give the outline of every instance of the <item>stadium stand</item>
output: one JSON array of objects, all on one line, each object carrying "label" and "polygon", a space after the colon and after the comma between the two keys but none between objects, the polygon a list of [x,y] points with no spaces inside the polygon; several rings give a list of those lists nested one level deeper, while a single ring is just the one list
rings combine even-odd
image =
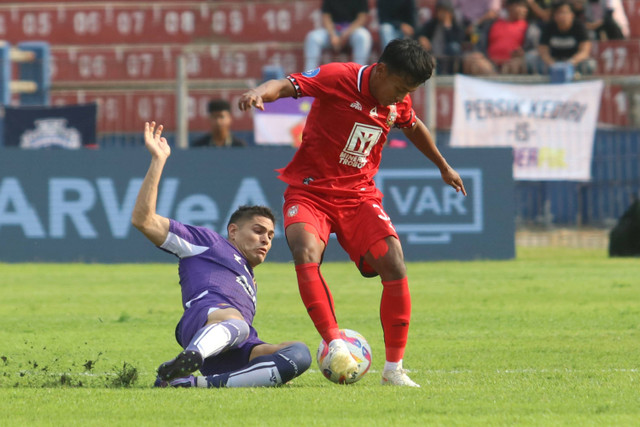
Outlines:
[{"label": "stadium stand", "polygon": [[[105,106],[100,109],[99,132],[111,132],[121,128],[131,131],[139,121],[149,119],[149,114],[166,113],[163,106],[171,105],[170,96],[176,76],[176,57],[182,54],[186,56],[187,74],[191,85],[190,98],[189,128],[196,131],[206,128],[205,98],[209,95],[234,97],[261,79],[263,66],[278,65],[287,73],[300,71],[303,66],[302,40],[309,30],[320,25],[320,0],[285,1],[281,0],[240,2],[222,1],[179,2],[166,0],[153,2],[74,1],[61,3],[48,0],[30,3],[6,3],[0,5],[0,38],[15,43],[31,40],[46,40],[51,43],[53,104],[97,100]],[[598,64],[597,74],[618,76],[640,74],[640,1],[626,1],[625,5],[634,38],[624,41],[593,42],[593,55]],[[621,87],[612,85],[604,93],[600,121],[612,125],[629,125],[628,111],[619,111]],[[439,129],[448,129],[451,123],[452,90],[446,84],[438,89],[437,125]],[[419,18],[422,23],[430,18],[436,0],[418,0]],[[250,131],[252,123],[247,115],[236,114],[235,123],[239,130]],[[375,0],[370,0],[371,16],[369,27],[377,40],[377,24]],[[323,60],[346,60],[346,55],[336,56],[328,52]],[[421,112],[426,108],[424,100],[416,97],[416,109]],[[377,43],[371,61],[380,53]]]}]

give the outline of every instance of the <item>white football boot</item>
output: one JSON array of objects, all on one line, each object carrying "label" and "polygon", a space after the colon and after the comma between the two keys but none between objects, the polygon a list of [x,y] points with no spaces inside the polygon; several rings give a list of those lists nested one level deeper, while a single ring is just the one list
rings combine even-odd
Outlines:
[{"label": "white football boot", "polygon": [[329,347],[329,352],[328,356],[330,361],[330,370],[342,377],[349,379],[355,379],[358,373],[359,367],[356,361],[352,356],[345,342],[341,339],[335,339],[330,342]]},{"label": "white football boot", "polygon": [[384,370],[382,374],[381,384],[384,385],[402,386],[415,387],[420,387],[420,385],[411,380],[406,373],[407,371],[402,368],[402,361],[400,361],[396,369],[392,370]]}]

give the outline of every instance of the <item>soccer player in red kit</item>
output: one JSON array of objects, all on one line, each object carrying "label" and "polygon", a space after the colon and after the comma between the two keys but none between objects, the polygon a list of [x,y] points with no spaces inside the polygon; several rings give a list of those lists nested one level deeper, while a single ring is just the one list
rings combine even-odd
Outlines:
[{"label": "soccer player in red kit", "polygon": [[384,334],[386,361],[382,376],[382,384],[420,387],[407,376],[402,364],[407,339],[411,308],[410,296],[402,250],[398,235],[382,206],[382,194],[376,187],[373,179],[379,168],[383,146],[391,126],[399,127],[414,145],[439,168],[443,181],[467,195],[459,173],[450,167],[437,148],[426,126],[416,117],[409,95],[431,77],[435,60],[416,41],[397,39],[387,45],[377,63],[367,66],[351,63],[330,63],[302,73],[291,74],[285,79],[271,80],[243,94],[238,107],[245,112],[252,107],[264,110],[264,104],[285,97],[311,96],[315,98],[306,122],[301,145],[290,163],[280,171],[280,178],[288,184],[283,207],[286,237],[294,259],[301,297],[317,330],[330,347],[332,370],[348,377],[357,374],[357,365],[340,336],[331,293],[319,269],[331,231],[336,234],[339,242],[365,277],[380,276],[383,285],[380,314]]}]

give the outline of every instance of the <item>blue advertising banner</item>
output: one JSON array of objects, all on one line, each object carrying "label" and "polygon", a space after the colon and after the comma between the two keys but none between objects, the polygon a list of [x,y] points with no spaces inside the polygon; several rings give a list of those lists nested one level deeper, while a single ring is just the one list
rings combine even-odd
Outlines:
[{"label": "blue advertising banner", "polygon": [[[130,217],[138,191],[149,164],[150,157],[144,148],[102,151],[84,150],[75,151],[57,150],[52,151],[0,150],[0,262],[42,261],[64,262],[174,262],[176,258],[156,248],[131,226]],[[512,152],[510,148],[483,148],[442,150],[447,159],[462,175],[468,194],[466,198],[442,182],[436,168],[414,148],[386,149],[376,181],[386,196],[383,203],[401,238],[406,259],[410,261],[488,259],[507,259],[515,257],[514,186],[512,175]],[[263,204],[271,207],[280,217],[269,261],[289,262],[291,258],[282,230],[281,211],[285,184],[278,179],[274,169],[286,165],[295,152],[290,147],[250,147],[240,150],[174,150],[167,164],[159,190],[157,210],[160,214],[190,224],[207,226],[225,235],[228,218],[237,206],[244,204]],[[330,241],[324,260],[349,260],[335,238]]]},{"label": "blue advertising banner", "polygon": [[96,123],[97,105],[93,104],[87,104],[64,106],[24,106],[16,107],[8,106],[4,107],[3,145],[7,147],[18,147],[26,149],[51,148],[57,148],[76,149],[85,146],[92,146],[96,144]]}]

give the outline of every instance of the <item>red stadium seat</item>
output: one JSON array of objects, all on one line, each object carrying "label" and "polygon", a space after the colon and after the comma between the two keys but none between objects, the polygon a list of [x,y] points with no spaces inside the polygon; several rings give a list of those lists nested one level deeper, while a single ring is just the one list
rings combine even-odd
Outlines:
[{"label": "red stadium seat", "polygon": [[204,42],[217,42],[302,41],[309,30],[320,24],[319,2],[315,0],[302,1],[252,2],[223,1],[219,2],[141,2],[47,3],[38,4],[18,3],[0,5],[0,38],[12,42],[47,39],[52,45],[77,45],[154,43],[163,44]]},{"label": "red stadium seat", "polygon": [[52,75],[54,83],[59,87],[64,84],[83,85],[98,85],[106,83],[139,81],[146,82],[151,80],[162,81],[173,81],[176,77],[176,58],[181,54],[185,55],[188,76],[189,80],[208,79],[260,79],[263,65],[281,65],[286,73],[302,71],[303,63],[303,51],[301,43],[287,43],[265,42],[263,43],[240,44],[156,45],[79,46],[52,47],[53,62]]},{"label": "red stadium seat", "polygon": [[597,61],[597,66],[596,73],[604,75],[637,75],[640,71],[640,42],[637,40],[618,40],[614,41],[609,41],[593,42],[592,55]]}]

